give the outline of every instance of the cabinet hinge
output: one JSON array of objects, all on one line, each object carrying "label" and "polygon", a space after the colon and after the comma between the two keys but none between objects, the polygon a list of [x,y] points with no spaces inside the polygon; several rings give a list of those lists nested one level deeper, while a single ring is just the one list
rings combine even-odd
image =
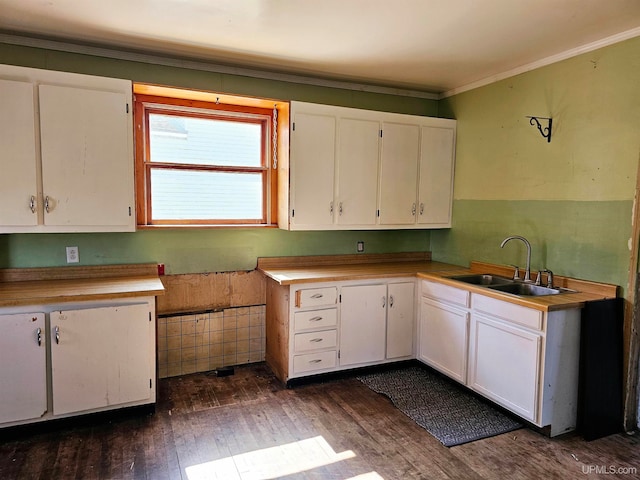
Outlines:
[{"label": "cabinet hinge", "polygon": [[377,217],[380,217],[380,210],[377,210]]},{"label": "cabinet hinge", "polygon": [[339,296],[339,303],[341,303],[341,293]]},{"label": "cabinet hinge", "polygon": [[292,125],[292,131],[295,131],[295,122],[293,122]]},{"label": "cabinet hinge", "polygon": [[126,103],[126,112],[128,115],[129,111],[129,105],[130,104]]},{"label": "cabinet hinge", "polygon": [[150,389],[154,388],[152,386],[152,379],[150,379],[149,383],[149,387]]},{"label": "cabinet hinge", "polygon": [[149,322],[153,321],[152,320],[152,316],[150,311],[149,313]]},{"label": "cabinet hinge", "polygon": [[341,353],[339,349],[338,351],[338,359],[340,359],[340,353]]},{"label": "cabinet hinge", "polygon": [[130,218],[132,215],[132,211],[131,207],[128,207],[128,211]]},{"label": "cabinet hinge", "polygon": [[292,209],[292,215],[290,216],[294,217],[295,215],[295,209]]},{"label": "cabinet hinge", "polygon": [[383,131],[381,128],[380,133],[380,138],[384,137],[383,136]]}]

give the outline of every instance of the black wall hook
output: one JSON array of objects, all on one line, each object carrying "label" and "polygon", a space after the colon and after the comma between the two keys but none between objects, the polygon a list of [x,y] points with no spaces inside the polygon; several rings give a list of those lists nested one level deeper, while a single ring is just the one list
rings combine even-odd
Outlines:
[{"label": "black wall hook", "polygon": [[[536,126],[544,138],[546,138],[549,144],[551,140],[552,130],[552,118],[544,117],[527,116],[530,120],[530,124]],[[547,120],[547,126],[545,127],[542,126],[539,120]]]}]

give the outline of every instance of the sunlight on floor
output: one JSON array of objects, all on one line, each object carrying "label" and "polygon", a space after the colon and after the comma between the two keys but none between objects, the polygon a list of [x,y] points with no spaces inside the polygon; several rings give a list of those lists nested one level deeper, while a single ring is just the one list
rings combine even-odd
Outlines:
[{"label": "sunlight on floor", "polygon": [[[236,480],[264,480],[275,479],[324,466],[356,457],[354,451],[348,450],[337,454],[322,436],[311,438],[273,447],[257,450],[187,467],[185,472],[189,480],[208,480],[213,479]],[[376,472],[369,472],[346,480],[383,480]]]}]

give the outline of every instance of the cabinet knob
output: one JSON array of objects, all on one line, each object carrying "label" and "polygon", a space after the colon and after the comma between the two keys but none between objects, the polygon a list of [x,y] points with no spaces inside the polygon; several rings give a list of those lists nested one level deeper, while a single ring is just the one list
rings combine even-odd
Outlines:
[{"label": "cabinet knob", "polygon": [[36,213],[36,197],[32,195],[30,198],[29,207],[32,213]]},{"label": "cabinet knob", "polygon": [[60,333],[59,326],[55,326],[54,330],[55,336],[56,345],[57,344],[59,344],[60,337]]},{"label": "cabinet knob", "polygon": [[341,201],[339,204],[339,215],[341,216],[343,212],[343,204]]},{"label": "cabinet knob", "polygon": [[415,216],[416,212],[416,203],[413,203],[412,205],[412,209],[411,211],[413,216]]},{"label": "cabinet knob", "polygon": [[41,328],[37,328],[36,333],[36,337],[38,346],[41,346],[42,344],[42,339],[41,332],[42,334]]},{"label": "cabinet knob", "polygon": [[419,214],[422,216],[424,212],[424,203],[420,203],[420,207]]},{"label": "cabinet knob", "polygon": [[394,299],[392,295],[389,298],[389,307],[392,308],[394,303]]},{"label": "cabinet knob", "polygon": [[382,308],[385,308],[386,306],[386,296],[383,296],[382,299]]},{"label": "cabinet knob", "polygon": [[330,202],[330,215],[333,215],[333,202]]},{"label": "cabinet knob", "polygon": [[47,197],[46,195],[44,204],[45,210],[48,213],[50,213],[50,199],[48,195]]}]

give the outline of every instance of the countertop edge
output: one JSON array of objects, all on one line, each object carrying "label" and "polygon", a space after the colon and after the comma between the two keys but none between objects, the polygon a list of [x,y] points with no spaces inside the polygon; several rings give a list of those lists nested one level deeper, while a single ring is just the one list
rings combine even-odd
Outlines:
[{"label": "countertop edge", "polygon": [[164,287],[159,277],[155,276],[144,276],[142,277],[118,277],[61,279],[11,282],[0,282],[0,307],[16,307],[32,305],[109,300],[164,295]]},{"label": "countertop edge", "polygon": [[[433,281],[518,305],[546,312],[579,308],[583,308],[586,302],[612,298],[604,293],[581,291],[561,294],[527,298],[449,279],[450,276],[470,273],[474,271],[472,267],[465,267],[437,262],[428,261],[417,264],[400,262],[396,264],[374,265],[359,265],[357,271],[355,266],[330,265],[294,268],[257,268],[263,275],[283,286],[288,286],[305,283],[312,283],[367,280],[378,278],[388,278],[411,277]],[[601,285],[596,282],[591,282],[595,285]],[[504,267],[495,265],[499,269]]]}]

